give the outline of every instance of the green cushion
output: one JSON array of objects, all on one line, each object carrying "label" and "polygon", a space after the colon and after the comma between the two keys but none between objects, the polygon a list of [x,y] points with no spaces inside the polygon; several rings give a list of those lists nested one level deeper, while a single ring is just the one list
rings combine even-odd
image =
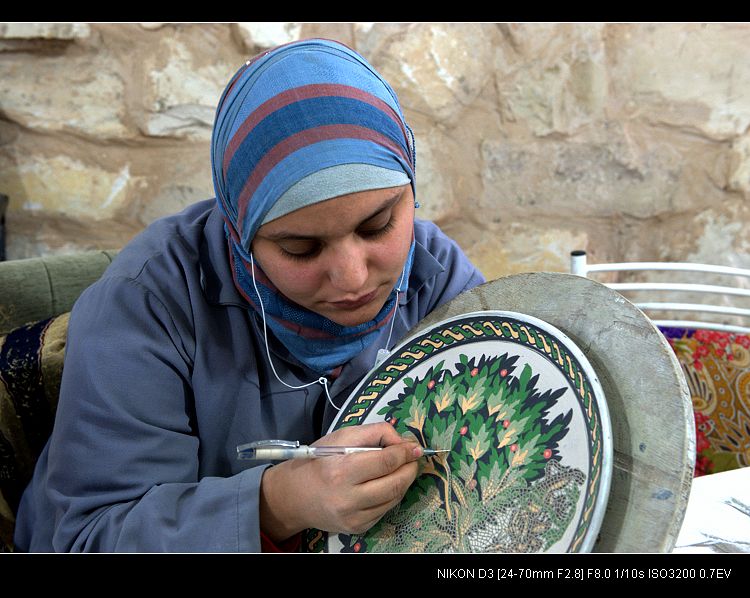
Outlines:
[{"label": "green cushion", "polygon": [[0,263],[0,334],[4,334],[24,324],[55,316],[69,311],[81,292],[99,278],[111,261],[116,252],[112,251],[92,251],[68,255],[12,260]]},{"label": "green cushion", "polygon": [[0,337],[0,553],[13,551],[12,539],[16,512],[22,492],[32,477],[35,464],[51,432],[58,399],[69,318],[69,312],[58,316],[20,327]]}]

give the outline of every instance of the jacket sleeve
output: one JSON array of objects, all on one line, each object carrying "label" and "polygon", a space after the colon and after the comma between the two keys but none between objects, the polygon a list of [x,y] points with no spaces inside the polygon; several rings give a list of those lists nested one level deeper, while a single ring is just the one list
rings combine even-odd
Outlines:
[{"label": "jacket sleeve", "polygon": [[47,489],[57,515],[52,540],[55,551],[128,551],[147,552],[242,551],[261,552],[258,518],[258,496],[263,467],[251,468],[228,478],[199,477],[199,437],[196,429],[190,380],[191,370],[190,342],[175,323],[172,314],[157,297],[130,278],[106,277],[87,290],[78,301],[71,316],[61,390],[54,431],[49,443]]}]

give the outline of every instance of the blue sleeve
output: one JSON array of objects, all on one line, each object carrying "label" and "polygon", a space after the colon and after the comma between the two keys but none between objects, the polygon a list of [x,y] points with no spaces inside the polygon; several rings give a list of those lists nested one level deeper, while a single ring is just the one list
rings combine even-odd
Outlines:
[{"label": "blue sleeve", "polygon": [[56,424],[48,449],[47,490],[57,518],[51,542],[55,551],[122,551],[159,552],[260,551],[258,496],[263,468],[255,467],[227,478],[199,476],[199,437],[195,425],[190,376],[191,364],[190,343],[175,316],[156,296],[128,278],[108,277],[83,293],[72,312]]}]

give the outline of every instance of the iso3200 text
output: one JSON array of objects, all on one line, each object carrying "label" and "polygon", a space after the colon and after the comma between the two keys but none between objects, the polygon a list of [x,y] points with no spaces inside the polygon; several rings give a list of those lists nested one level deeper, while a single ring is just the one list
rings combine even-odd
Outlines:
[{"label": "iso3200 text", "polygon": [[605,580],[657,580],[664,579],[685,580],[696,579],[707,580],[711,579],[720,580],[729,580],[733,571],[729,568],[710,568],[702,567],[688,568],[668,567],[654,568],[633,567],[625,568],[609,568],[589,567],[544,569],[520,567],[516,568],[437,568],[437,579],[493,580],[501,582],[505,580],[567,580],[572,581]]}]

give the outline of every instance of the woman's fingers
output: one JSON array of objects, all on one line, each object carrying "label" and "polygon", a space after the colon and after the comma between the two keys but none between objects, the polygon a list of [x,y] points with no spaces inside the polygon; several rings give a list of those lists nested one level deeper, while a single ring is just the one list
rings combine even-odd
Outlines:
[{"label": "woman's fingers", "polygon": [[338,459],[330,464],[351,464],[347,471],[351,477],[346,478],[348,482],[354,485],[391,474],[407,463],[418,460],[423,454],[422,448],[413,440],[402,438],[389,423],[378,423],[340,429],[320,439],[313,445],[348,446],[379,446],[384,448],[379,451],[356,453],[340,457],[329,457],[325,459]]},{"label": "woman's fingers", "polygon": [[384,505],[394,506],[400,502],[408,489],[414,481],[418,473],[418,465],[415,461],[404,464],[392,472],[383,476],[371,478],[359,484],[354,490],[355,496],[362,508],[372,508]]},{"label": "woman's fingers", "polygon": [[364,533],[388,511],[399,503],[418,474],[418,461],[423,453],[418,443],[402,438],[388,422],[343,428],[325,436],[314,444],[320,446],[381,446],[383,450],[284,462],[269,469],[263,477],[263,517],[275,527],[278,534],[293,533],[301,529],[312,527],[331,532]]},{"label": "woman's fingers", "polygon": [[380,423],[370,424],[341,428],[330,433],[314,443],[312,445],[362,446],[388,446],[405,441],[391,425],[385,421]]},{"label": "woman's fingers", "polygon": [[370,452],[356,453],[346,456],[347,462],[351,464],[352,484],[359,484],[389,476],[407,464],[414,463],[414,470],[416,471],[416,461],[423,455],[423,450],[417,443],[402,440],[397,444],[390,445],[377,452]]},{"label": "woman's fingers", "polygon": [[411,484],[417,475],[417,463],[411,463],[403,466],[390,475],[367,481],[352,488],[350,494],[342,500],[338,510],[342,515],[343,526],[341,530],[347,533],[363,533],[386,514],[390,510],[398,505]]},{"label": "woman's fingers", "polygon": [[418,464],[413,455],[413,450],[404,445],[417,446],[412,443],[402,443],[385,448],[378,453],[363,453],[348,455],[341,458],[341,466],[347,468],[358,481],[350,485],[347,494],[336,496],[336,510],[342,514],[343,530],[349,533],[362,533],[368,529],[388,511],[398,505],[418,474]]}]

